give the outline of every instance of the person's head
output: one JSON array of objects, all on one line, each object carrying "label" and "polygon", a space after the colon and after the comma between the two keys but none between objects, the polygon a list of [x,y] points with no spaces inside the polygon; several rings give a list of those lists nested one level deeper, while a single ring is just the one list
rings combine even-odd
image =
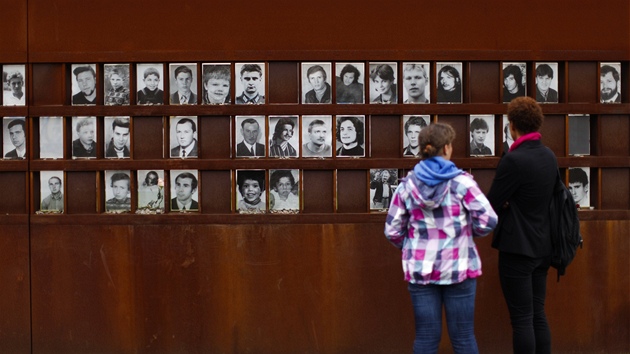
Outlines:
[{"label": "person's head", "polygon": [[380,182],[385,183],[390,183],[390,184],[394,182],[395,176],[392,175],[389,170],[385,169],[384,169],[380,171],[379,172]]},{"label": "person's head", "polygon": [[95,70],[89,65],[75,67],[73,71],[79,88],[84,94],[89,96],[94,92],[96,83],[96,77]]},{"label": "person's head", "polygon": [[270,187],[278,193],[281,198],[286,199],[292,191],[296,182],[294,177],[290,170],[276,170],[271,173],[270,180]]},{"label": "person's head", "polygon": [[192,198],[193,194],[197,190],[198,184],[197,177],[193,174],[189,172],[183,172],[178,175],[175,179],[175,187],[176,197],[179,202],[183,204],[187,204]]},{"label": "person's head", "polygon": [[186,148],[192,143],[194,139],[194,135],[196,131],[196,123],[192,119],[188,118],[182,118],[177,122],[176,127],[176,134],[177,140],[179,144],[182,148]]},{"label": "person's head", "polygon": [[240,192],[242,196],[245,201],[251,203],[255,203],[260,197],[265,188],[264,179],[264,171],[238,171],[237,182],[238,187]]},{"label": "person's head", "polygon": [[275,126],[273,136],[273,140],[280,141],[289,141],[293,136],[295,126],[295,122],[289,117],[281,117],[277,122]]},{"label": "person's head", "polygon": [[536,69],[536,83],[538,90],[544,93],[548,91],[549,88],[553,79],[554,75],[553,69],[547,64],[539,64]]},{"label": "person's head", "polygon": [[110,185],[115,199],[120,200],[124,200],[127,196],[129,192],[130,186],[130,179],[129,175],[121,172],[116,172],[111,177],[111,183]]},{"label": "person's head", "polygon": [[353,83],[358,83],[359,77],[360,77],[360,73],[359,71],[354,65],[350,64],[346,64],[342,69],[339,76],[342,80],[344,85],[348,86]]},{"label": "person's head", "polygon": [[218,104],[224,103],[230,92],[230,87],[231,75],[229,66],[219,65],[212,65],[205,68],[203,80],[203,84],[209,103]]},{"label": "person's head", "polygon": [[16,71],[7,75],[7,77],[6,81],[9,86],[11,89],[14,96],[18,96],[22,95],[23,91],[22,91],[24,83],[23,75],[20,72]]},{"label": "person's head", "polygon": [[504,133],[506,141],[509,140],[513,140],[511,134],[509,127],[509,125],[505,125],[504,129]]},{"label": "person's head", "polygon": [[112,88],[115,90],[123,86],[124,81],[124,77],[125,77],[121,69],[114,69],[110,72],[109,77],[110,83]]},{"label": "person's head", "polygon": [[522,72],[519,66],[513,65],[508,65],[503,69],[504,85],[507,90],[512,93],[516,93],[521,86],[522,88]]},{"label": "person's head", "polygon": [[257,64],[244,64],[240,71],[240,79],[242,83],[244,91],[248,96],[255,96],[258,92],[259,85],[262,80],[262,75],[263,75],[261,67]]},{"label": "person's head", "polygon": [[538,131],[542,125],[544,120],[544,117],[541,106],[531,97],[524,96],[513,99],[508,105],[507,111],[510,131],[512,137],[515,139],[522,135]]},{"label": "person's head", "polygon": [[78,134],[80,142],[86,145],[90,145],[94,142],[95,134],[95,122],[90,118],[83,118],[79,119],[76,125],[76,130]]},{"label": "person's head", "polygon": [[25,119],[15,119],[8,123],[7,127],[12,144],[17,148],[22,148],[25,144]]},{"label": "person's head", "polygon": [[617,93],[619,88],[619,83],[620,77],[617,69],[609,65],[602,65],[600,72],[600,78],[601,100],[609,100],[613,98]]},{"label": "person's head", "polygon": [[320,91],[326,88],[325,84],[327,79],[327,75],[323,67],[319,65],[312,65],[307,71],[307,75],[308,81],[315,91]]},{"label": "person's head", "polygon": [[423,117],[417,116],[411,116],[407,121],[404,126],[405,134],[409,141],[409,146],[415,148],[419,146],[419,134],[422,129],[427,126],[426,122]]},{"label": "person's head", "polygon": [[572,195],[576,204],[580,203],[588,193],[589,188],[588,183],[588,177],[586,173],[583,169],[579,168],[569,168],[569,184],[568,188]]},{"label": "person's head", "polygon": [[130,122],[129,118],[117,117],[113,120],[112,127],[112,136],[115,147],[120,150],[126,145],[129,139],[130,133]]},{"label": "person's head", "polygon": [[360,145],[364,144],[364,133],[363,129],[364,125],[362,120],[358,117],[354,116],[344,116],[339,118],[337,122],[337,126],[336,137],[338,141],[345,145],[356,143]]},{"label": "person's head", "polygon": [[484,144],[489,128],[487,122],[483,119],[479,118],[475,118],[471,121],[470,128],[471,138],[475,143],[480,145]]},{"label": "person's head", "polygon": [[323,146],[326,142],[327,128],[325,122],[319,119],[315,119],[309,123],[308,130],[309,139],[311,143],[317,146]]},{"label": "person's head", "polygon": [[395,90],[395,83],[394,70],[390,65],[386,64],[377,64],[370,72],[370,77],[373,82],[375,86],[376,91],[380,94],[389,93],[393,90]]},{"label": "person's head", "polygon": [[423,129],[420,133],[419,139],[420,151],[423,159],[429,158],[437,156],[442,156],[447,159],[450,159],[452,152],[452,143],[455,138],[455,130],[450,125],[443,123],[434,123]]},{"label": "person's head", "polygon": [[145,69],[143,74],[145,86],[151,91],[155,91],[158,87],[160,80],[160,74],[158,70],[156,68],[152,67],[147,67],[149,68]]},{"label": "person's head", "polygon": [[49,188],[52,194],[58,194],[61,192],[62,182],[60,178],[56,176],[53,176],[49,178],[48,183]]},{"label": "person's head", "polygon": [[247,118],[241,122],[241,132],[245,142],[250,145],[254,145],[258,140],[258,136],[260,131],[259,127],[259,123],[255,119],[251,118]]},{"label": "person's head", "polygon": [[453,67],[449,65],[445,65],[439,70],[438,75],[438,90],[447,91],[453,91],[461,86],[461,81],[459,71]]},{"label": "person's head", "polygon": [[177,67],[174,72],[174,76],[176,83],[179,92],[186,93],[190,92],[193,80],[193,74],[192,69],[186,66],[182,65]]},{"label": "person's head", "polygon": [[403,83],[406,90],[408,94],[410,101],[419,101],[425,99],[425,93],[426,87],[428,83],[428,79],[426,71],[423,64],[406,64],[403,68]]},{"label": "person's head", "polygon": [[159,177],[159,176],[156,171],[150,171],[146,174],[143,185],[146,186],[151,186],[158,185]]}]

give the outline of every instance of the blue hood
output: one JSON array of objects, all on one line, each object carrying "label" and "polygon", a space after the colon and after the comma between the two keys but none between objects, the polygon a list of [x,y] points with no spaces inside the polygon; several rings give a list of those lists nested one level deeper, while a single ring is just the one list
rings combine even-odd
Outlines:
[{"label": "blue hood", "polygon": [[414,167],[414,175],[425,184],[429,186],[434,186],[444,181],[451,179],[464,172],[462,170],[457,168],[454,163],[440,156],[436,156],[428,159],[422,160]]}]

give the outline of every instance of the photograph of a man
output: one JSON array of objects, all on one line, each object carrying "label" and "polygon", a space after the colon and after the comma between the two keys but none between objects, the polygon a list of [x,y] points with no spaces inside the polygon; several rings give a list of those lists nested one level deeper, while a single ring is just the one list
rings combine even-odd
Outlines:
[{"label": "photograph of a man", "polygon": [[332,157],[332,133],[331,128],[332,116],[302,116],[302,125],[308,127],[306,130],[302,129],[302,141],[305,142],[302,146],[302,157]]},{"label": "photograph of a man", "polygon": [[554,72],[557,71],[558,63],[539,63],[536,67],[536,86],[537,90],[536,97],[537,102],[542,103],[558,103],[557,80],[554,82]]},{"label": "photograph of a man", "polygon": [[171,170],[171,195],[176,197],[171,198],[171,211],[199,211],[199,205],[196,199],[198,196],[198,182],[197,175],[198,171],[193,171]]},{"label": "photograph of a man", "polygon": [[96,158],[96,117],[73,117],[73,124],[75,127],[73,134],[72,153],[73,158]]},{"label": "photograph of a man", "polygon": [[235,69],[239,74],[239,79],[236,83],[236,92],[242,92],[240,95],[236,97],[236,104],[265,104],[265,88],[263,76],[265,65],[264,63],[246,63],[248,64],[239,63],[235,64]]},{"label": "photograph of a man", "polygon": [[[5,117],[3,123],[5,127],[4,144],[4,159],[26,159],[26,123],[24,118],[12,117]],[[9,140],[11,145],[7,144]]]},{"label": "photograph of a man", "polygon": [[294,133],[299,131],[299,126],[296,125],[298,120],[297,116],[270,116],[269,118],[270,132],[273,125],[274,127],[273,134],[269,142],[269,156],[282,158],[291,157],[297,157],[298,153],[294,145],[299,147],[298,136]]},{"label": "photograph of a man", "polygon": [[130,132],[130,117],[105,117],[105,126],[107,127],[111,126],[112,130],[108,134],[110,138],[106,137],[105,154],[105,158],[129,158],[130,156],[129,144]]},{"label": "photograph of a man", "polygon": [[[488,133],[494,130],[494,115],[482,115],[480,116],[471,116],[470,127],[471,140],[470,143],[470,156],[493,155],[493,149],[486,145],[494,146],[494,135]],[[489,127],[492,126],[492,130]]]},{"label": "photograph of a man", "polygon": [[404,129],[403,140],[403,146],[405,146],[403,150],[403,157],[419,157],[420,155],[419,138],[420,132],[423,128],[427,126],[430,119],[429,115],[419,116],[415,115],[411,116],[407,115],[403,115],[403,124]]},{"label": "photograph of a man", "polygon": [[600,85],[601,95],[600,97],[601,103],[621,103],[620,68],[620,63],[602,63],[600,70]]},{"label": "photograph of a man", "polygon": [[407,104],[425,104],[430,103],[430,90],[429,85],[430,83],[428,69],[429,71],[429,63],[403,63],[403,84],[404,88],[403,97],[403,102]]},{"label": "photograph of a man", "polygon": [[437,92],[437,103],[462,103],[462,90],[463,82],[461,73],[464,65],[460,62],[454,62],[452,63],[437,63],[436,65],[438,72],[436,76]]},{"label": "photograph of a man", "polygon": [[196,64],[170,64],[171,77],[173,78],[170,85],[170,105],[196,105],[198,101],[194,80],[197,70]]},{"label": "photograph of a man", "polygon": [[110,181],[109,185],[111,189],[106,191],[106,196],[107,200],[105,206],[106,212],[119,211],[131,211],[130,184],[130,171],[106,171],[106,178]]},{"label": "photograph of a man", "polygon": [[586,207],[590,206],[589,185],[589,178],[590,168],[587,167],[583,168],[569,168],[569,181],[568,188],[572,195],[577,206],[578,207]]},{"label": "photograph of a man", "polygon": [[161,78],[163,75],[163,68],[162,64],[137,64],[137,86],[138,90],[136,96],[138,106],[139,105],[162,105],[164,102],[164,96],[163,85]]},{"label": "photograph of a man", "polygon": [[171,117],[171,145],[170,158],[197,158],[198,156],[197,125],[197,116],[191,116],[183,117],[179,116]]},{"label": "photograph of a man", "polygon": [[526,95],[526,85],[525,81],[526,75],[526,70],[525,63],[503,63],[503,103],[510,103],[514,98],[524,96]]},{"label": "photograph of a man", "polygon": [[332,91],[331,85],[327,81],[327,79],[331,70],[331,63],[302,63],[302,102],[306,104],[331,103]]},{"label": "photograph of a man", "polygon": [[6,83],[10,90],[3,92],[3,106],[25,106],[25,94],[24,89],[25,65],[3,65],[3,72],[7,72]]},{"label": "photograph of a man", "polygon": [[72,88],[72,105],[96,105],[96,79],[95,64],[72,64],[72,72],[75,78]]},{"label": "photograph of a man", "polygon": [[236,149],[236,157],[262,157],[266,156],[265,151],[265,145],[259,142],[260,137],[263,137],[263,142],[265,135],[265,116],[236,116],[236,126],[241,128],[237,130],[235,140],[237,142]]},{"label": "photograph of a man", "polygon": [[40,210],[45,211],[53,211],[64,212],[63,180],[62,179],[63,175],[63,171],[42,171],[40,175],[41,184],[40,189],[42,196],[47,195],[42,200],[41,198]]}]

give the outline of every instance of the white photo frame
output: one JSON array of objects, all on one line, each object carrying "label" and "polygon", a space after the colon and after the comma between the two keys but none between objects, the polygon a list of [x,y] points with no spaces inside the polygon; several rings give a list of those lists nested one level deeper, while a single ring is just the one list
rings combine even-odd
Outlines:
[{"label": "white photo frame", "polygon": [[235,156],[238,158],[257,158],[266,156],[266,123],[265,116],[235,116],[234,143],[235,141]]},{"label": "white photo frame", "polygon": [[321,63],[301,63],[301,102],[304,104],[328,104],[332,103],[332,86],[330,82],[332,75],[332,64],[329,62],[323,62]]},{"label": "white photo frame", "polygon": [[64,122],[63,117],[55,116],[57,117],[39,117],[39,137],[40,159],[62,159],[64,151],[63,143],[64,139],[64,128],[63,130]]},{"label": "white photo frame", "polygon": [[494,115],[470,115],[469,119],[470,133],[470,139],[469,143],[470,151],[470,156],[494,156],[495,139],[494,134],[495,119]]},{"label": "white photo frame", "polygon": [[621,62],[602,62],[600,65],[600,103],[607,103],[618,104],[622,103],[621,92],[622,73],[621,68]]},{"label": "white photo frame", "polygon": [[403,62],[402,67],[402,75],[401,79],[403,87],[403,104],[427,104],[431,102],[431,90],[430,67],[430,62]]},{"label": "white photo frame", "polygon": [[104,105],[130,105],[130,64],[104,64],[103,68],[104,74]]},{"label": "white photo frame", "polygon": [[525,62],[505,62],[502,64],[503,68],[502,72],[503,96],[503,103],[508,103],[517,97],[522,97],[527,95],[527,70]]},{"label": "white photo frame", "polygon": [[131,171],[127,170],[109,170],[105,172],[105,200],[106,198],[105,207],[105,211],[109,213],[119,213],[130,212],[131,208]]},{"label": "white photo frame", "polygon": [[165,170],[137,170],[137,205],[138,209],[160,210],[164,210],[165,190],[167,186],[165,178]]},{"label": "white photo frame", "polygon": [[402,153],[403,157],[415,158],[419,158],[421,154],[419,143],[419,132],[430,124],[430,115],[402,115],[402,135],[403,140],[402,144],[403,148]]},{"label": "white photo frame", "polygon": [[333,128],[331,115],[306,115],[301,117],[302,133],[302,141],[301,156],[309,158],[331,158],[333,153],[332,142],[332,134]]},{"label": "white photo frame", "polygon": [[300,209],[300,173],[298,169],[273,169],[269,171],[269,209],[270,213],[276,212],[280,213],[284,212],[289,213],[293,212],[297,213]]},{"label": "white photo frame", "polygon": [[365,127],[365,115],[342,115],[337,116],[336,125],[336,157],[365,157],[365,138],[366,134]]},{"label": "white photo frame", "polygon": [[370,169],[369,191],[370,211],[386,211],[389,207],[395,191],[398,185],[398,170],[391,168],[383,168],[379,169]]},{"label": "white photo frame", "polygon": [[169,66],[170,83],[169,88],[169,101],[171,105],[194,105],[198,104],[197,85],[198,75],[196,63],[171,63]]},{"label": "white photo frame", "polygon": [[559,103],[558,84],[558,76],[559,74],[557,62],[540,62],[536,64],[536,69],[534,74],[536,87],[536,101],[542,104],[553,103]]},{"label": "white photo frame", "polygon": [[137,105],[164,105],[164,65],[156,63],[140,63],[136,65],[136,87],[138,91],[136,93],[136,101]]},{"label": "white photo frame", "polygon": [[185,212],[189,211],[194,212],[198,212],[200,203],[199,197],[200,183],[198,170],[170,170],[170,185],[171,187],[170,212]]},{"label": "white photo frame", "polygon": [[64,206],[65,186],[65,178],[64,171],[40,171],[40,211],[63,213],[65,208]]},{"label": "white photo frame", "polygon": [[169,121],[170,131],[170,158],[198,158],[199,154],[198,125],[198,116],[171,116]]},{"label": "white photo frame", "polygon": [[202,95],[201,102],[205,105],[218,105],[231,104],[231,92],[232,84],[231,63],[204,63],[202,66],[202,76],[201,80],[202,88]]},{"label": "white photo frame", "polygon": [[369,86],[370,104],[398,104],[398,64],[395,62],[372,62],[369,64],[370,76]]},{"label": "white photo frame", "polygon": [[235,103],[238,104],[263,104],[267,101],[265,97],[266,91],[266,64],[263,62],[259,62],[255,63],[235,63],[235,96],[236,94]]},{"label": "white photo frame", "polygon": [[21,64],[2,65],[4,82],[3,83],[3,106],[26,106],[27,89],[26,82],[27,82],[26,71],[26,65]]},{"label": "white photo frame", "polygon": [[502,154],[509,152],[509,150],[514,141],[509,128],[509,122],[508,117],[505,113],[502,117]]},{"label": "white photo frame", "polygon": [[265,213],[267,210],[267,196],[265,184],[266,179],[265,170],[236,170],[236,190],[234,194],[236,198],[236,210],[240,213]]},{"label": "white photo frame", "polygon": [[96,146],[98,133],[97,128],[97,118],[94,116],[77,116],[72,118],[72,155],[73,159],[77,159],[86,158],[91,159],[97,157],[96,152]]},{"label": "white photo frame", "polygon": [[591,182],[590,171],[590,167],[570,167],[568,170],[569,178],[567,187],[571,193],[578,208],[590,208],[590,186]]},{"label": "white photo frame", "polygon": [[268,156],[278,158],[297,158],[300,154],[299,133],[300,129],[298,116],[269,116],[269,124],[268,128],[269,134],[268,144],[269,150]]},{"label": "white photo frame", "polygon": [[71,102],[73,106],[90,105],[96,105],[97,101],[97,81],[98,83],[97,75],[98,73],[96,64],[72,64],[70,73],[72,86],[71,91]]},{"label": "white photo frame", "polygon": [[581,156],[590,155],[590,115],[584,114],[568,114],[568,128],[569,132],[568,136],[569,140],[569,155],[576,156]]},{"label": "white photo frame", "polygon": [[3,155],[4,159],[26,159],[28,156],[28,151],[26,119],[25,117],[3,117]]},{"label": "white photo frame", "polygon": [[335,62],[336,98],[336,103],[341,104],[361,104],[365,103],[365,64],[361,62]]},{"label": "white photo frame", "polygon": [[436,88],[437,96],[436,103],[462,103],[462,93],[464,84],[463,79],[463,66],[462,62],[438,62],[436,65]]},{"label": "white photo frame", "polygon": [[131,151],[130,149],[132,136],[131,131],[131,117],[127,116],[106,116],[104,119],[105,141],[104,146],[104,158],[113,158],[115,159],[122,158],[126,159],[131,157]]}]

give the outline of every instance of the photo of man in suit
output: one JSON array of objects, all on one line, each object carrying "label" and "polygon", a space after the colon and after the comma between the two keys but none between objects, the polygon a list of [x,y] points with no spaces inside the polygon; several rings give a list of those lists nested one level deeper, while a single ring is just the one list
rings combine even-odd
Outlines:
[{"label": "photo of man in suit", "polygon": [[[236,157],[265,157],[265,145],[258,142],[260,135],[264,136],[264,131],[261,132],[260,128],[261,126],[256,118],[252,117],[245,117],[240,124],[241,126],[240,133],[243,140],[237,144],[236,153]],[[237,117],[237,122],[240,117]]]},{"label": "photo of man in suit", "polygon": [[198,202],[192,198],[197,191],[198,183],[197,177],[192,172],[183,172],[178,174],[177,175],[172,184],[173,188],[171,192],[175,197],[171,199],[171,211],[197,211],[199,208]]},{"label": "photo of man in suit", "polygon": [[555,89],[551,87],[553,82],[554,75],[554,71],[550,64],[542,63],[536,67],[536,86],[537,90],[536,97],[537,102],[542,103],[558,103],[558,93]]},{"label": "photo of man in suit", "polygon": [[26,152],[25,120],[20,118],[18,119],[12,119],[9,123],[7,127],[9,134],[10,140],[12,144],[15,148],[4,155],[4,159],[24,159]]},{"label": "photo of man in suit", "polygon": [[174,119],[179,119],[175,125],[175,131],[174,131],[177,145],[171,148],[171,157],[175,158],[179,157],[184,158],[194,158],[198,157],[198,152],[197,141],[195,137],[196,135],[197,126],[195,121],[197,117],[172,117],[171,124]]},{"label": "photo of man in suit", "polygon": [[197,96],[193,89],[194,76],[193,71],[188,65],[180,65],[175,68],[173,75],[175,86],[171,85],[171,89],[170,104],[175,105],[193,105],[197,104]]}]

